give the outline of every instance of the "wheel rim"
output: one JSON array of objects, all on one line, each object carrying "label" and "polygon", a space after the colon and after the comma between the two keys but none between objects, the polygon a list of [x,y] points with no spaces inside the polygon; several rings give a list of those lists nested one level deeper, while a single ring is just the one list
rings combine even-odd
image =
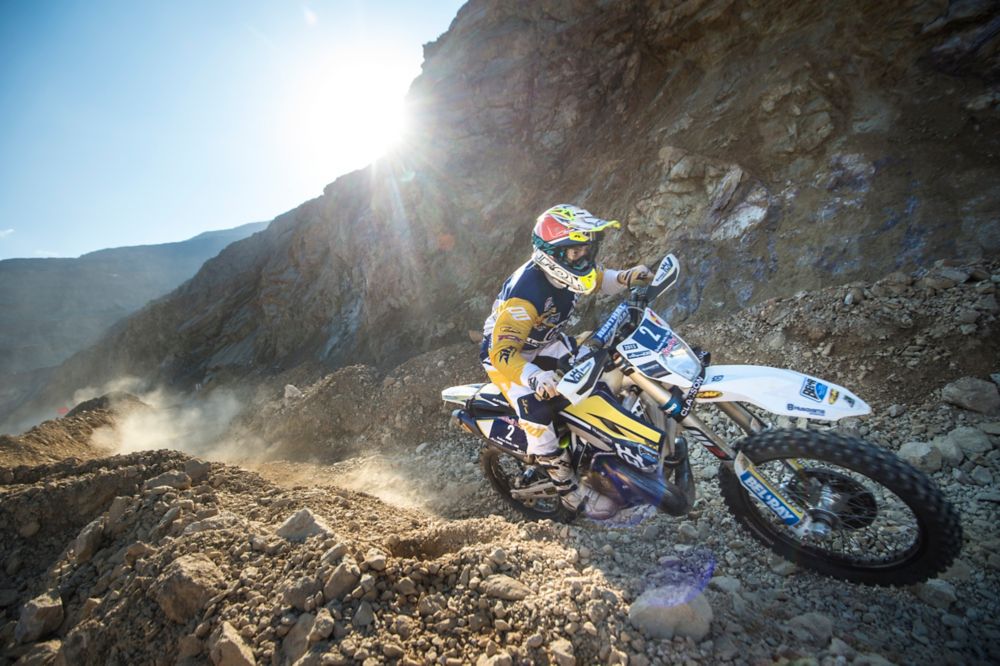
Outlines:
[{"label": "wheel rim", "polygon": [[[814,517],[825,519],[829,517],[831,523],[852,530],[864,529],[872,524],[878,517],[878,505],[874,494],[855,479],[835,470],[810,467],[802,470],[795,474],[783,490],[787,492],[787,496],[801,507],[809,507],[814,512]],[[828,508],[816,509],[824,503],[823,492],[824,488],[837,498]]]},{"label": "wheel rim", "polygon": [[[808,514],[829,524],[831,529],[825,537],[812,535],[801,538],[789,531],[777,516],[752,499],[746,499],[752,507],[752,519],[771,536],[797,550],[811,551],[823,557],[866,568],[876,568],[896,566],[909,560],[919,552],[923,544],[923,526],[913,510],[892,490],[857,471],[825,461],[795,459],[801,468],[797,471],[782,458],[754,463],[764,476],[781,488],[783,492]],[[832,503],[822,504],[823,487],[836,497]],[[826,514],[833,514],[833,519],[829,520]]]}]

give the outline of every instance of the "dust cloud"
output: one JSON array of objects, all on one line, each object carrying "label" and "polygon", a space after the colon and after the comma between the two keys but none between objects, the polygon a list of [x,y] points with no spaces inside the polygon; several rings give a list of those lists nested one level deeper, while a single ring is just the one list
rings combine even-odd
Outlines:
[{"label": "dust cloud", "polygon": [[[252,437],[231,438],[227,434],[233,421],[243,409],[241,401],[231,392],[221,389],[207,393],[181,394],[161,388],[145,391],[136,390],[139,385],[128,380],[118,380],[113,385],[116,390],[124,390],[140,399],[145,406],[123,409],[114,426],[102,428],[94,432],[91,442],[121,454],[145,450],[172,449],[203,458],[227,462],[266,457],[268,447],[263,441]],[[90,390],[82,390],[75,397],[95,394]]]}]

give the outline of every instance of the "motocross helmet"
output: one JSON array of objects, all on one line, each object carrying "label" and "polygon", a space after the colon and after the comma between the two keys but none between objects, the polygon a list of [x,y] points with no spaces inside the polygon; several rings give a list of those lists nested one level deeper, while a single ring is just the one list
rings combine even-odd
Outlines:
[{"label": "motocross helmet", "polygon": [[[620,228],[620,222],[600,219],[583,209],[573,205],[562,204],[552,207],[539,216],[533,230],[532,239],[534,249],[532,260],[551,280],[575,293],[584,294],[592,292],[597,287],[597,275],[596,260],[600,243],[600,232],[607,228]],[[587,253],[571,262],[567,255],[567,250],[574,247],[587,247]]]}]

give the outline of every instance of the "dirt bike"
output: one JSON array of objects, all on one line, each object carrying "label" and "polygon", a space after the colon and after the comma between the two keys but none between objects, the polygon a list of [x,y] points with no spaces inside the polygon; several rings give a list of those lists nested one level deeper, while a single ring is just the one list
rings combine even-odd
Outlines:
[{"label": "dirt bike", "polygon": [[[962,546],[962,531],[957,512],[927,475],[875,445],[828,429],[777,429],[758,415],[762,412],[825,422],[870,414],[871,408],[851,391],[828,381],[790,370],[750,365],[710,365],[710,355],[690,346],[648,305],[677,281],[680,267],[672,253],[663,258],[649,286],[634,288],[583,344],[558,384],[560,410],[556,425],[562,441],[567,442],[580,482],[617,503],[621,510],[648,504],[674,517],[689,513],[696,498],[688,442],[701,445],[720,462],[718,478],[723,499],[732,515],[753,537],[785,559],[834,578],[872,585],[905,585],[925,580],[949,567]],[[527,451],[527,442],[514,411],[494,384],[472,384],[444,389],[443,401],[462,406],[451,413],[454,423],[487,441],[480,455],[481,470],[506,503],[530,519],[572,520],[547,473]],[[741,436],[732,443],[715,433],[695,413],[696,406],[708,404],[716,406]]]}]

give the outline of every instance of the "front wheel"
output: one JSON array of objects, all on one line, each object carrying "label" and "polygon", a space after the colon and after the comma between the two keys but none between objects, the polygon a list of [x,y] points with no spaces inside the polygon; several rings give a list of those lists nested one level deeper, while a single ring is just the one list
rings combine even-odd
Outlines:
[{"label": "front wheel", "polygon": [[962,541],[962,530],[956,511],[928,477],[892,454],[866,442],[827,431],[793,430],[769,430],[748,437],[739,448],[781,493],[826,528],[829,533],[800,538],[755,498],[750,496],[730,469],[722,466],[719,477],[723,498],[736,519],[755,538],[786,559],[834,578],[860,583],[878,585],[905,585],[923,581],[946,569],[958,554]]},{"label": "front wheel", "polygon": [[[480,467],[494,489],[508,505],[526,517],[533,520],[548,519],[560,522],[569,522],[574,515],[564,507],[547,474],[539,467],[524,463],[515,457],[488,447],[482,450],[480,456]],[[518,491],[522,491],[528,496],[533,488],[551,487],[552,493],[523,499],[513,496]]]}]

